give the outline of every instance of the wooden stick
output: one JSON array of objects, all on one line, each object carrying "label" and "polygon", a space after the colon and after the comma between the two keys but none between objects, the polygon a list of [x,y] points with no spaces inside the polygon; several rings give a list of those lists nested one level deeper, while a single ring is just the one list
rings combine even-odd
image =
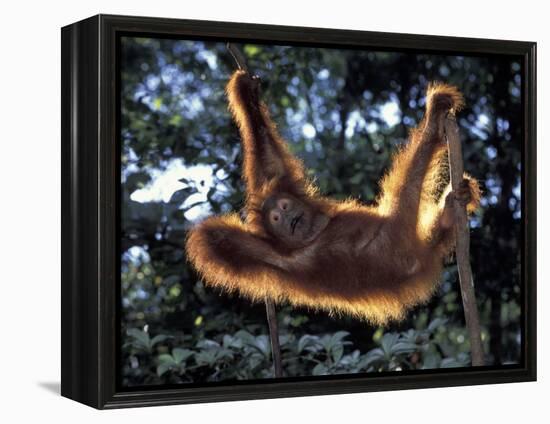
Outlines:
[{"label": "wooden stick", "polygon": [[273,363],[274,367],[274,376],[278,378],[283,376],[281,352],[279,340],[278,327],[276,312],[274,302],[267,298],[265,300],[267,317],[270,336]]},{"label": "wooden stick", "polygon": [[[455,202],[456,224],[456,255],[462,299],[463,303],[466,325],[468,330],[471,348],[471,360],[473,366],[484,366],[484,361],[479,318],[476,301],[472,272],[469,257],[470,238],[468,217],[466,210],[466,206],[462,206]],[[459,129],[454,115],[450,114],[445,121],[445,133],[447,141],[450,167],[451,186],[453,191],[457,191],[463,178],[464,171],[461,145],[459,134]]]},{"label": "wooden stick", "polygon": [[[274,302],[267,298],[265,298],[266,310],[269,332],[274,370],[274,376],[278,378],[283,376],[280,344],[279,339],[277,317]],[[239,69],[249,72],[246,60],[240,50],[233,44],[227,42],[227,47],[234,59]]]},{"label": "wooden stick", "polygon": [[234,44],[228,43],[227,42],[227,47],[229,51],[233,57],[236,63],[238,68],[245,71],[246,72],[248,72],[248,68],[244,56],[241,52]]}]

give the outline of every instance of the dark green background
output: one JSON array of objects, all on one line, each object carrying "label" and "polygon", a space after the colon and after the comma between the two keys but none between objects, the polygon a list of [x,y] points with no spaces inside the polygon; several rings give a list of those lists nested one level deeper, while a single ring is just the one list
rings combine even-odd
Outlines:
[{"label": "dark green background", "polygon": [[[230,118],[223,89],[235,65],[223,43],[123,37],[121,70],[122,142],[122,364],[123,386],[268,378],[272,376],[270,349],[264,306],[206,288],[186,262],[183,247],[187,229],[201,216],[241,209],[244,201],[240,170],[241,156],[238,132]],[[240,46],[252,70],[263,78],[264,97],[283,136],[288,140],[293,152],[304,160],[324,194],[339,198],[352,196],[370,203],[378,192],[377,182],[389,164],[392,151],[406,140],[407,131],[422,118],[426,83],[438,79],[458,86],[465,95],[467,107],[459,116],[466,170],[479,180],[484,192],[481,209],[471,220],[471,254],[487,362],[494,365],[519,363],[521,337],[520,236],[521,202],[520,184],[521,160],[521,65],[514,57],[470,57],[247,44]],[[452,261],[443,274],[441,288],[428,304],[414,309],[405,321],[378,328],[357,320],[283,306],[278,308],[285,376],[298,376],[468,366],[469,349],[455,267]],[[202,173],[185,171],[200,165]]]}]

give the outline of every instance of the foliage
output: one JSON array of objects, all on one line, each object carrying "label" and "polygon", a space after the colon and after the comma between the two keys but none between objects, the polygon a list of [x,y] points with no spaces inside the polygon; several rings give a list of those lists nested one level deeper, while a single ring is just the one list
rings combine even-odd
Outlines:
[{"label": "foliage", "polygon": [[[353,349],[351,342],[346,340],[350,333],[343,331],[320,335],[302,335],[286,332],[281,335],[281,349],[286,376],[349,374],[361,372],[414,370],[436,368],[463,367],[469,365],[469,355],[463,351],[449,352],[444,356],[440,353],[445,350],[445,337],[440,337],[445,330],[440,330],[445,324],[444,320],[436,319],[424,330],[410,329],[404,332],[380,332],[374,341],[376,347],[363,354],[357,349]],[[145,370],[148,384],[160,384],[190,382],[189,373],[205,374],[205,381],[215,381],[235,379],[255,379],[271,377],[271,349],[268,336],[264,334],[255,335],[246,330],[240,330],[232,334],[219,334],[213,339],[200,339],[192,343],[185,343],[190,349],[170,348],[172,338],[161,334],[151,338],[147,332],[136,329],[126,331],[129,340],[130,363],[134,365],[125,372],[138,378]],[[157,345],[154,352],[150,351],[152,345]]]},{"label": "foliage", "polygon": [[[270,349],[264,306],[206,288],[186,262],[183,246],[188,227],[206,215],[241,209],[244,188],[240,177],[241,156],[238,133],[229,116],[223,88],[235,66],[223,43],[123,37],[121,53],[122,212],[121,216],[122,352],[122,384],[129,386],[268,378],[272,376]],[[425,86],[431,80],[443,80],[461,87],[468,107],[459,115],[466,169],[483,183],[482,208],[471,222],[471,253],[482,326],[482,336],[489,364],[518,363],[521,342],[520,231],[521,205],[520,175],[521,107],[521,64],[513,57],[470,57],[247,44],[241,46],[250,66],[262,78],[265,97],[274,118],[294,153],[301,157],[324,194],[337,198],[352,196],[367,202],[376,200],[378,180],[390,162],[391,155],[422,116]],[[284,306],[278,308],[284,370],[287,376],[427,369],[468,365],[469,349],[455,267],[451,261],[443,276],[438,293],[430,303],[414,310],[404,322],[374,329],[365,322]]]}]

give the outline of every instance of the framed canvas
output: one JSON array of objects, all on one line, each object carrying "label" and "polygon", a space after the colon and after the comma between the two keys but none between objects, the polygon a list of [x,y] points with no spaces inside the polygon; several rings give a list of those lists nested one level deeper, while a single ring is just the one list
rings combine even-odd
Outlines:
[{"label": "framed canvas", "polygon": [[62,28],[62,395],[96,408],[109,408],[527,381],[536,380],[536,78],[536,43],[525,42],[120,16],[98,15]]}]

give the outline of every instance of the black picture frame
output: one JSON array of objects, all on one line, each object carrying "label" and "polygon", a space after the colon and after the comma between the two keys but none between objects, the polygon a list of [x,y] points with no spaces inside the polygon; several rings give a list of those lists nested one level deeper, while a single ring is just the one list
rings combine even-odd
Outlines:
[{"label": "black picture frame", "polygon": [[[65,27],[61,30],[62,56],[61,128],[62,158],[62,360],[61,395],[99,409],[142,406],[344,393],[529,381],[536,381],[536,42],[525,42],[279,26],[106,15],[98,15]],[[258,40],[310,46],[363,47],[420,52],[443,52],[451,54],[498,55],[521,55],[524,73],[522,80],[523,119],[522,168],[522,222],[523,336],[521,365],[514,367],[484,367],[445,371],[441,370],[416,373],[384,373],[375,375],[337,376],[217,385],[146,390],[122,390],[117,383],[119,314],[117,304],[119,285],[119,189],[120,154],[117,146],[118,86],[117,40],[123,33],[178,38],[192,37],[222,39],[228,41]]]}]

